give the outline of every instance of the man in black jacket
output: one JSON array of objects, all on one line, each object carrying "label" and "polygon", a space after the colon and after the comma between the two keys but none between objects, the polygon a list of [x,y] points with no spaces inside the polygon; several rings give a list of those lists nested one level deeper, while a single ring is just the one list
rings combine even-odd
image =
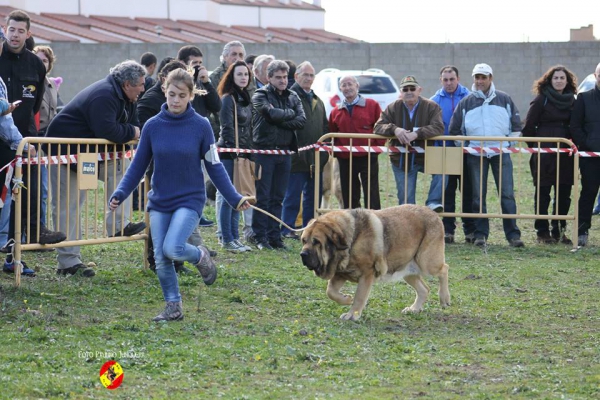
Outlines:
[{"label": "man in black jacket", "polygon": [[[23,137],[34,137],[38,135],[35,125],[33,115],[39,111],[43,99],[46,68],[37,56],[25,48],[25,42],[31,36],[29,15],[22,10],[14,10],[6,17],[7,25],[6,34],[7,40],[3,45],[3,49],[0,59],[0,75],[6,84],[9,102],[21,101],[20,105],[12,113],[15,125]],[[34,179],[28,180],[29,174],[24,173],[23,182],[31,195],[31,202],[29,202],[27,192],[23,192],[21,199],[22,207],[21,219],[24,232],[29,235],[28,240],[32,243],[51,244],[63,241],[66,237],[63,233],[50,231],[45,226],[38,213],[39,201],[37,197],[38,187],[38,166],[29,166],[30,175]],[[15,224],[15,206],[13,201],[11,208],[11,214],[9,228],[9,239],[14,238]],[[30,215],[28,230],[26,225],[28,211]],[[8,265],[12,262],[11,255],[7,260]],[[4,249],[10,252],[10,245]],[[0,143],[0,147],[6,146]]]},{"label": "man in black jacket", "polygon": [[197,113],[204,117],[208,117],[210,113],[219,113],[221,106],[221,102],[215,88],[211,83],[207,70],[203,64],[203,55],[199,48],[195,46],[184,46],[178,51],[177,59],[181,61],[188,66],[196,69],[196,87],[203,92],[195,95],[192,101],[192,105]]},{"label": "man in black jacket", "polygon": [[[297,215],[300,209],[300,203],[302,197],[302,224],[304,228],[314,216],[315,178],[315,151],[311,149],[292,155],[291,172],[287,189],[283,203],[282,219],[289,227],[294,227]],[[310,62],[304,61],[297,66],[294,76],[295,82],[291,87],[301,100],[306,117],[306,123],[303,128],[297,131],[298,148],[316,143],[320,137],[328,132],[328,120],[323,101],[317,96],[311,88],[315,78],[315,70]],[[320,181],[319,198],[322,191],[322,169],[327,160],[327,153],[321,152],[320,157]],[[282,236],[299,240],[299,236],[282,226]]]},{"label": "man in black jacket", "polygon": [[[253,148],[276,150],[285,152],[290,150],[297,151],[297,140],[295,131],[304,127],[306,119],[302,104],[296,92],[290,91],[287,87],[289,66],[282,60],[274,60],[268,65],[267,72],[268,84],[255,92],[252,99],[253,109]],[[261,179],[256,181],[256,206],[280,218],[282,210],[282,203],[288,184],[291,165],[291,156],[287,154],[256,154],[255,161],[262,169]],[[278,248],[286,249],[281,237],[279,223],[262,213],[254,213],[252,227],[255,234],[258,250]]]},{"label": "man in black jacket", "polygon": [[[583,151],[600,152],[600,64],[598,64],[595,71],[596,84],[593,89],[579,94],[575,102],[571,116],[570,128],[573,140],[578,149]],[[578,246],[586,246],[588,241],[588,232],[591,227],[592,213],[597,195],[600,187],[600,159],[596,157],[581,157],[579,162],[581,177],[581,190],[578,207],[579,211]]]},{"label": "man in black jacket", "polygon": [[[89,86],[76,95],[52,121],[47,130],[46,137],[77,138],[97,138],[106,139],[114,143],[123,144],[140,137],[140,131],[135,102],[144,89],[144,79],[146,72],[143,66],[134,61],[126,61],[114,66],[107,77]],[[60,227],[67,230],[70,240],[76,240],[77,233],[81,236],[82,228],[77,217],[77,210],[81,209],[85,196],[85,192],[77,190],[77,172],[72,170],[69,165],[52,165],[50,169],[51,182],[58,183],[60,196],[53,196],[52,200],[54,221],[60,221]],[[109,236],[130,236],[141,232],[145,227],[144,222],[134,223],[129,222],[129,215],[131,206],[129,198],[115,213],[108,213],[105,226]],[[84,276],[93,276],[95,272],[82,264],[79,246],[58,249],[58,273],[63,275],[80,273]],[[98,176],[102,181],[106,175],[105,193],[112,193],[122,178],[129,163],[127,158],[98,163]],[[77,148],[71,148],[71,154],[76,154]],[[125,220],[125,227],[121,226],[121,220]],[[65,146],[60,153],[65,154]],[[70,187],[68,200],[66,193]],[[68,212],[70,217],[66,226]],[[51,155],[56,155],[55,149]]]}]

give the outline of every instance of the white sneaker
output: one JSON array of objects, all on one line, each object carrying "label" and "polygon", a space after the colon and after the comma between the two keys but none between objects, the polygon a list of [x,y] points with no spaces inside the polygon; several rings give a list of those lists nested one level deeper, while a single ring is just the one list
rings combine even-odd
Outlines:
[{"label": "white sneaker", "polygon": [[252,251],[252,248],[248,246],[243,244],[239,239],[235,239],[234,242],[240,247],[244,249],[244,251]]},{"label": "white sneaker", "polygon": [[438,203],[433,203],[428,205],[428,207],[433,211],[437,213],[440,213],[444,211],[444,209],[442,205]]},{"label": "white sneaker", "polygon": [[246,251],[244,247],[239,246],[234,240],[223,245],[223,249],[234,253],[241,253]]}]

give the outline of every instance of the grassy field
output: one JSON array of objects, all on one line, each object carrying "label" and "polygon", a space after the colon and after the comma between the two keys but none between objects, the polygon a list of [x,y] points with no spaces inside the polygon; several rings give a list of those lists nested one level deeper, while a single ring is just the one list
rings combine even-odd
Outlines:
[{"label": "grassy field", "polygon": [[[359,323],[338,320],[347,308],[332,302],[325,295],[326,284],[301,265],[299,242],[288,242],[291,250],[233,255],[220,251],[217,260],[220,277],[212,287],[205,287],[199,275],[179,277],[186,315],[183,322],[156,324],[149,321],[164,307],[159,283],[152,271],[142,269],[142,242],[82,248],[84,259],[98,264],[96,278],[58,278],[53,253],[26,253],[24,259],[39,270],[36,279],[23,278],[22,288],[13,288],[13,275],[0,275],[0,399],[62,398],[283,399],[503,399],[507,398],[584,399],[600,398],[600,262],[600,228],[591,231],[590,246],[573,253],[566,245],[535,245],[532,220],[519,222],[527,248],[509,249],[501,231],[501,221],[494,221],[489,246],[483,250],[460,242],[445,248],[450,271],[451,308],[440,309],[437,297],[437,281],[429,280],[433,292],[423,314],[405,316],[399,312],[414,300],[414,291],[406,284],[376,285]],[[105,389],[98,378],[101,366],[111,358],[119,362],[124,371],[123,385],[112,391]],[[213,227],[201,229],[210,247],[217,248]],[[345,292],[354,292],[355,285],[346,285]]]}]

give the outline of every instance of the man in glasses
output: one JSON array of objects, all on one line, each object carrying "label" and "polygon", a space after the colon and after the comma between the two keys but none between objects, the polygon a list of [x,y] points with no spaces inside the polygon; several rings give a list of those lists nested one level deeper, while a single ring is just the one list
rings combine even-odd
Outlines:
[{"label": "man in glasses", "polygon": [[[492,68],[488,64],[483,63],[475,65],[472,74],[473,78],[472,93],[461,101],[453,114],[449,128],[450,135],[510,137],[519,136],[521,128],[521,121],[519,113],[514,103],[509,95],[494,88]],[[517,210],[513,187],[513,168],[510,154],[493,154],[484,153],[473,155],[466,155],[468,171],[473,189],[473,212],[487,214],[486,201],[488,173],[490,166],[498,189],[501,186],[500,200],[503,214],[516,214]],[[515,219],[503,219],[503,225],[505,236],[511,247],[525,247],[520,238],[521,234]],[[485,246],[489,233],[489,218],[476,218],[475,223],[475,239],[474,244],[478,246]],[[510,146],[510,141],[477,141],[468,142],[471,147],[490,147],[505,148]]]},{"label": "man in glasses", "polygon": [[[444,125],[444,135],[448,135],[448,129],[452,115],[459,102],[464,98],[470,94],[469,90],[461,84],[458,69],[452,65],[446,65],[440,69],[440,82],[442,86],[431,99],[441,106]],[[470,213],[472,208],[472,189],[470,180],[468,174],[465,160],[463,167],[464,175],[448,175],[448,180],[446,189],[444,193],[444,208],[446,212],[454,213],[456,209],[456,193],[457,189],[462,190],[462,207],[458,210],[466,213]],[[456,217],[444,217],[443,221],[445,232],[445,243],[454,243],[454,237],[456,226]],[[475,224],[473,218],[463,218],[462,222],[466,243],[473,243],[474,239]],[[453,141],[446,141],[445,146],[454,148],[455,144]],[[445,145],[440,141],[436,141],[435,145],[440,146]]]},{"label": "man in glasses", "polygon": [[[437,103],[420,96],[422,89],[414,76],[410,75],[403,78],[400,83],[401,93],[400,99],[388,105],[375,125],[374,133],[386,136],[392,137],[392,145],[424,147],[424,140],[432,137],[442,135],[444,131],[441,109]],[[406,153],[395,153],[390,153],[390,158],[396,182],[399,204],[415,204],[417,177],[417,172],[424,172],[424,155],[412,152]],[[426,204],[430,208],[437,212],[442,212],[442,190],[443,180],[441,175],[433,175]]]}]

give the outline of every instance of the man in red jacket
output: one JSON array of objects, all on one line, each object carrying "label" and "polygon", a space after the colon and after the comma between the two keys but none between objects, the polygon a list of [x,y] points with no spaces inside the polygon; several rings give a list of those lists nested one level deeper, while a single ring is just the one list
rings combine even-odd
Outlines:
[{"label": "man in red jacket", "polygon": [[[378,180],[378,158],[376,153],[336,153],[340,169],[340,177],[344,208],[360,208],[360,187],[362,183],[366,208],[381,209]],[[329,131],[344,133],[373,133],[373,128],[382,113],[378,102],[364,97],[359,94],[359,84],[355,76],[350,75],[342,78],[339,83],[344,99],[331,113],[329,119]],[[352,142],[352,146],[376,146],[385,144],[385,140],[353,139],[342,138],[335,140],[334,144],[347,146]],[[350,171],[350,157],[352,157],[352,171]],[[350,182],[352,187],[352,194],[350,198]]]}]

